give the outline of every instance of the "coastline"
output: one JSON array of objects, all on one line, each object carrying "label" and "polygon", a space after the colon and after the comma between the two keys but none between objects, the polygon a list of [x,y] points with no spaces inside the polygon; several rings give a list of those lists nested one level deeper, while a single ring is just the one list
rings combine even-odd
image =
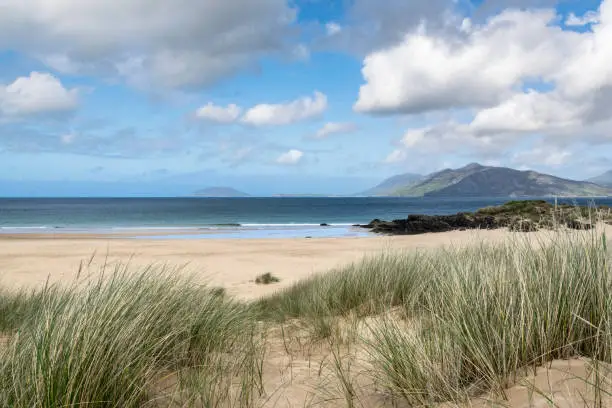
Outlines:
[{"label": "coastline", "polygon": [[276,239],[299,238],[331,238],[354,237],[367,237],[376,235],[369,231],[351,224],[246,224],[233,226],[189,227],[123,227],[71,228],[0,228],[0,240],[5,239],[154,239],[158,240],[175,239]]},{"label": "coastline", "polygon": [[[105,265],[112,270],[115,266],[129,264],[129,272],[135,272],[152,265],[158,268],[165,268],[193,276],[194,282],[225,288],[228,294],[240,299],[254,299],[273,293],[313,274],[333,272],[334,268],[341,267],[360,260],[365,256],[377,254],[386,251],[425,250],[443,247],[458,247],[478,243],[493,243],[528,236],[536,242],[550,235],[547,231],[529,233],[511,232],[506,229],[458,231],[402,236],[337,237],[323,238],[243,239],[226,239],[212,238],[177,240],[173,239],[134,239],[118,236],[114,237],[90,235],[64,236],[60,238],[42,237],[35,235],[5,236],[1,238],[0,253],[0,285],[12,289],[42,287],[46,282],[71,284],[77,276],[80,268],[85,268],[81,275],[97,276]],[[268,272],[280,278],[280,282],[272,285],[257,285],[254,281],[257,276]],[[612,237],[612,226],[604,226],[607,235]]]}]

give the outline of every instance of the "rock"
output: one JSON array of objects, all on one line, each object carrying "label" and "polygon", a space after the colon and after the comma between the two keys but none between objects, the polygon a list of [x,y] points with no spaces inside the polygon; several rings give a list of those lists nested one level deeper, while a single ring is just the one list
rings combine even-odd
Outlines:
[{"label": "rock", "polygon": [[[537,231],[542,228],[553,229],[565,225],[569,228],[583,230],[593,229],[593,225],[576,219],[578,212],[578,217],[587,218],[592,215],[592,210],[586,207],[564,206],[554,206],[546,201],[538,200],[526,200],[524,201],[512,201],[496,207],[489,207],[479,210],[474,213],[459,213],[451,215],[427,215],[415,214],[409,215],[405,218],[392,221],[384,221],[376,218],[366,225],[359,225],[359,227],[369,229],[373,232],[392,235],[408,235],[459,230],[508,228],[512,231],[529,232]],[[612,225],[612,220],[608,217],[602,219]]]},{"label": "rock", "polygon": [[380,219],[374,219],[369,223],[365,225],[359,225],[360,227],[365,228],[371,229],[373,228],[377,225],[382,222]]},{"label": "rock", "polygon": [[329,224],[325,223],[321,223],[320,225],[321,227],[325,227],[330,226]]},{"label": "rock", "polygon": [[486,229],[497,228],[494,218],[489,216],[484,216],[474,220],[469,214],[463,213],[459,213],[454,215],[443,215],[439,216],[423,215],[409,215],[406,219],[402,219],[391,221],[382,221],[377,219],[372,221],[365,227],[370,228],[373,232],[400,235],[408,235],[450,231],[460,229],[469,229],[482,228]]}]

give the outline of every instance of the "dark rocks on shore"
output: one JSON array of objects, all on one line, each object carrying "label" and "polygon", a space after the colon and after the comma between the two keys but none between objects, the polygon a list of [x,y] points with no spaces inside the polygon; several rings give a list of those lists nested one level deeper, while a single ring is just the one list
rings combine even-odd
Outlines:
[{"label": "dark rocks on shore", "polygon": [[410,215],[405,219],[389,221],[374,220],[369,224],[362,227],[370,229],[376,233],[382,233],[398,235],[404,235],[419,234],[437,232],[443,232],[462,229],[488,229],[497,228],[494,218],[489,216],[483,217],[476,219],[465,213],[460,213],[452,215],[431,216],[429,215]]},{"label": "dark rocks on shore", "polygon": [[[564,226],[571,229],[584,230],[592,229],[593,225],[586,220],[594,217],[596,209],[566,205],[556,206],[541,200],[527,200],[523,201],[512,201],[500,206],[484,208],[473,213],[459,213],[451,215],[410,215],[405,219],[389,221],[374,219],[368,225],[358,225],[375,233],[394,235],[410,235],[458,230],[488,229],[507,228],[512,231],[523,232],[535,232],[542,228],[549,229]],[[610,213],[603,220],[610,223]]]}]

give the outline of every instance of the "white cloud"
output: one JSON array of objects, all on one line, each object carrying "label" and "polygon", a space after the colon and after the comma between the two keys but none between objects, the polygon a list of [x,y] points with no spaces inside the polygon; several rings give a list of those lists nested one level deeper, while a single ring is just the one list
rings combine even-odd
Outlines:
[{"label": "white cloud", "polygon": [[279,104],[260,104],[253,107],[244,114],[242,121],[248,124],[257,126],[274,125],[285,125],[312,118],[321,115],[327,108],[327,98],[325,94],[316,91],[313,97],[303,97],[293,101]]},{"label": "white cloud", "polygon": [[330,22],[325,25],[327,35],[330,36],[334,36],[338,34],[342,31],[342,27],[337,23],[333,22]]},{"label": "white cloud", "polygon": [[341,134],[354,132],[357,128],[355,124],[351,123],[330,122],[325,124],[322,128],[317,131],[314,137],[318,139],[322,139],[326,138],[331,135],[336,134]]},{"label": "white cloud", "polygon": [[42,114],[49,114],[65,112],[76,109],[78,102],[78,90],[74,89],[68,89],[63,86],[59,79],[50,74],[46,73],[32,72],[29,76],[19,77],[13,82],[7,85],[0,84],[0,116],[9,117],[19,117]]},{"label": "white cloud", "polygon": [[280,155],[276,160],[277,164],[290,165],[294,165],[299,163],[303,157],[303,152],[299,150],[293,149],[290,150]]},{"label": "white cloud", "polygon": [[470,29],[456,37],[431,35],[425,30],[407,35],[400,45],[371,54],[365,61],[364,74],[367,82],[362,88],[355,108],[368,112],[399,113],[415,113],[435,110],[443,112],[426,116],[444,118],[436,123],[429,119],[423,129],[409,130],[400,141],[403,149],[430,153],[439,152],[468,155],[476,153],[482,158],[493,160],[523,141],[541,140],[547,145],[530,157],[525,153],[518,156],[517,160],[536,161],[550,167],[563,165],[571,155],[572,148],[585,143],[612,143],[612,59],[612,0],[603,0],[597,14],[600,23],[585,31],[564,30],[554,23],[556,16],[554,10],[505,11],[480,25],[473,24]]},{"label": "white cloud", "polygon": [[478,111],[470,125],[471,129],[480,134],[486,134],[508,132],[535,132],[543,130],[561,129],[580,124],[585,107],[578,105],[556,93],[540,93],[533,90],[526,93],[516,94],[496,106]]},{"label": "white cloud", "polygon": [[423,128],[421,129],[412,129],[407,131],[404,135],[401,141],[404,146],[408,148],[412,147],[424,140],[426,135],[430,128]]},{"label": "white cloud", "polygon": [[0,49],[10,49],[26,53],[41,60],[63,72],[119,76],[138,86],[165,87],[185,87],[206,85],[245,68],[253,67],[261,56],[281,52],[291,52],[291,27],[297,12],[284,0],[229,0],[220,2],[209,0],[96,0],[3,0],[0,15]]},{"label": "white cloud", "polygon": [[588,11],[581,17],[576,16],[573,12],[569,13],[564,25],[571,26],[583,26],[589,24],[595,24],[599,22],[599,16],[597,12],[592,11]]},{"label": "white cloud", "polygon": [[230,104],[224,107],[215,105],[210,102],[204,106],[200,107],[196,112],[196,117],[202,119],[215,122],[227,124],[232,123],[238,120],[242,111],[240,107],[234,104]]},{"label": "white cloud", "polygon": [[549,24],[555,17],[555,11],[517,11],[509,10],[491,18],[484,25],[472,25],[468,32],[455,38],[428,33],[425,25],[406,35],[401,43],[393,47],[374,52],[365,58],[362,72],[366,82],[360,89],[358,100],[355,105],[356,111],[378,113],[391,113],[396,112],[415,113],[461,107],[486,107],[496,104],[510,95],[513,89],[528,78],[549,77],[555,73],[564,59],[564,50],[575,47],[577,37]]}]

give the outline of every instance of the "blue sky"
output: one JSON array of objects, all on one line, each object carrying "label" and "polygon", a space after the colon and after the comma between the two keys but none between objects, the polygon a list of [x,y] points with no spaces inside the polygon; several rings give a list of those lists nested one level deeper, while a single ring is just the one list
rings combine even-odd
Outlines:
[{"label": "blue sky", "polygon": [[397,173],[425,173],[475,162],[541,171],[582,180],[612,169],[612,5],[612,1],[495,0],[228,0],[221,3],[213,0],[5,0],[0,18],[0,195],[182,195],[210,185],[229,185],[254,194],[295,193],[354,193]]}]

